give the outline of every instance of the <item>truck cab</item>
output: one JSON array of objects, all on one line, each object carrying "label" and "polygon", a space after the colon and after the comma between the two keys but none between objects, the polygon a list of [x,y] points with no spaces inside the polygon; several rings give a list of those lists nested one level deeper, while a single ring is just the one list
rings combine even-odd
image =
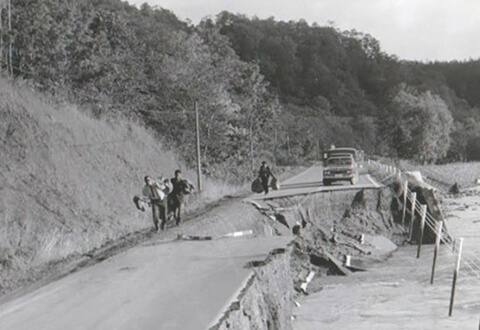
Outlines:
[{"label": "truck cab", "polygon": [[354,158],[355,161],[358,162],[362,159],[360,159],[360,152],[353,148],[347,148],[343,147],[335,148],[335,147],[326,151],[323,156],[323,161],[326,162],[328,158],[340,156],[344,156],[349,155]]},{"label": "truck cab", "polygon": [[327,186],[336,181],[345,181],[349,182],[353,185],[357,183],[359,175],[358,171],[358,167],[356,159],[357,154],[355,149],[351,148],[337,148],[328,150],[324,156],[323,184]]}]

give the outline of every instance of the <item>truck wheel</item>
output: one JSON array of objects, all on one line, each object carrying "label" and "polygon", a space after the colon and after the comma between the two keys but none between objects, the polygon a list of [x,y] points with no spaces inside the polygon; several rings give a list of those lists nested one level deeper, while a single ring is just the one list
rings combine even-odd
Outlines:
[{"label": "truck wheel", "polygon": [[323,185],[325,186],[329,186],[330,185],[330,181],[328,180],[323,180]]}]

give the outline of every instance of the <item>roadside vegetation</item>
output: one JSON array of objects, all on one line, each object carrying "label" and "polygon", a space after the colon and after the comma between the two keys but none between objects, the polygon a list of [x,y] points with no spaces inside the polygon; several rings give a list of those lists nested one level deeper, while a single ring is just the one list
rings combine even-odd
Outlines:
[{"label": "roadside vegetation", "polygon": [[[98,120],[74,105],[56,103],[24,87],[13,85],[0,78],[0,134],[2,138],[0,168],[0,294],[15,287],[16,282],[35,273],[35,269],[74,255],[81,255],[130,233],[148,231],[152,226],[151,211],[141,212],[136,209],[132,200],[133,196],[141,193],[144,175],[173,177],[174,169],[181,168],[185,176],[195,182],[196,173],[190,169],[171,151],[164,147],[154,134],[143,126],[130,120]],[[236,191],[241,187],[204,177],[202,193],[193,194],[187,201],[187,212],[191,212]]]}]

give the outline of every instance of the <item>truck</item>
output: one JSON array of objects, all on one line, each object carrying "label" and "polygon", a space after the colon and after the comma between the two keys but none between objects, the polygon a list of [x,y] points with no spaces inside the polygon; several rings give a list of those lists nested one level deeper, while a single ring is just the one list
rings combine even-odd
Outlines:
[{"label": "truck", "polygon": [[358,164],[357,161],[361,161],[362,153],[353,148],[331,148],[324,155],[323,185],[328,186],[335,181],[346,181],[354,185],[358,182],[359,174]]}]

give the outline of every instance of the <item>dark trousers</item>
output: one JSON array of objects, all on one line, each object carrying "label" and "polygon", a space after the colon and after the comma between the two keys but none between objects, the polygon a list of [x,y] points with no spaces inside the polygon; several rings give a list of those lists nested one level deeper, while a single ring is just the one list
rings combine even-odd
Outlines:
[{"label": "dark trousers", "polygon": [[262,186],[265,193],[266,194],[267,194],[269,190],[268,177],[267,178],[263,177],[261,177]]},{"label": "dark trousers", "polygon": [[182,214],[183,213],[184,197],[183,195],[171,195],[171,207],[170,211],[174,213],[173,214],[176,220],[176,224],[178,225],[180,223]]},{"label": "dark trousers", "polygon": [[153,220],[155,227],[156,230],[158,230],[159,219],[161,220],[161,224],[160,227],[163,231],[165,229],[167,210],[167,209],[163,201],[159,200],[152,200],[151,202],[152,208],[152,212]]}]

